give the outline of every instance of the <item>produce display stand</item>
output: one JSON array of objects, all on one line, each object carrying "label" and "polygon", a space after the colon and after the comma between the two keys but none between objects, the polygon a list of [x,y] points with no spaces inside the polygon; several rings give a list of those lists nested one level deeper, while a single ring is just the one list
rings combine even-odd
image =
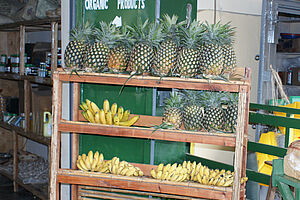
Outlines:
[{"label": "produce display stand", "polygon": [[13,175],[7,174],[0,170],[0,173],[13,181],[14,188],[14,192],[18,192],[18,185],[20,185],[24,188],[32,193],[41,199],[45,200],[48,199],[48,191],[43,191],[39,184],[23,184],[21,180],[18,177],[18,139],[19,136],[24,137],[39,143],[46,145],[48,148],[48,152],[50,152],[50,139],[43,136],[39,133],[34,133],[29,130],[30,124],[30,85],[35,84],[44,85],[52,87],[52,78],[44,78],[36,76],[25,76],[25,33],[30,32],[51,31],[51,69],[52,73],[56,70],[57,66],[58,33],[58,31],[60,28],[60,17],[52,18],[42,19],[23,21],[13,23],[5,24],[0,25],[0,32],[19,32],[19,38],[18,51],[20,55],[19,73],[10,73],[0,72],[0,79],[22,82],[23,88],[18,88],[24,91],[24,99],[21,100],[24,101],[25,125],[25,129],[14,126],[8,124],[4,122],[0,122],[0,131],[12,134],[13,140]]},{"label": "produce display stand", "polygon": [[[85,83],[119,85],[123,85],[129,77],[129,75],[98,73],[86,73],[70,74],[70,72],[56,71],[53,75],[53,129],[51,143],[51,169],[50,192],[50,199],[60,199],[59,185],[62,183],[68,184],[72,184],[72,199],[76,199],[81,198],[82,194],[98,196],[95,194],[109,195],[107,192],[96,192],[93,190],[85,190],[84,193],[82,188],[97,186],[96,187],[107,189],[104,191],[121,192],[117,190],[126,190],[126,193],[155,195],[153,194],[172,196],[179,199],[198,198],[221,199],[245,199],[245,184],[240,184],[241,180],[246,174],[247,139],[250,84],[250,71],[246,68],[240,68],[236,70],[235,78],[231,78],[230,81],[201,79],[168,77],[163,78],[144,75],[132,77],[126,84],[126,86],[135,86],[161,88],[169,88],[234,92],[239,93],[238,118],[236,132],[231,134],[219,133],[186,131],[184,130],[155,130],[150,126],[161,124],[162,117],[141,115],[139,121],[132,127],[126,127],[110,125],[93,124],[85,121],[81,115],[79,108],[80,100],[80,84]],[[158,167],[153,165],[132,163],[141,168],[145,175],[142,177],[130,177],[108,174],[104,174],[97,172],[84,172],[76,169],[76,164],[79,148],[79,134],[110,135],[108,136],[156,139],[170,141],[200,143],[235,147],[234,170],[234,182],[233,187],[221,187],[204,185],[193,182],[184,182],[180,183],[176,182],[164,181],[152,179],[150,175],[150,169]],[[72,169],[65,169],[60,167],[60,158],[61,152],[60,148],[61,132],[72,132]],[[62,119],[62,83],[69,82],[73,84],[73,121]],[[113,193],[111,195],[117,195]]]}]

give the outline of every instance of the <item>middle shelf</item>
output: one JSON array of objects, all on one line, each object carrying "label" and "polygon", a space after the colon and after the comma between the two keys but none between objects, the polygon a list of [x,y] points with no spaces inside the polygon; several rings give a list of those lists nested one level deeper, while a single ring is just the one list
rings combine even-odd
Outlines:
[{"label": "middle shelf", "polygon": [[90,134],[100,135],[115,136],[124,137],[143,138],[163,140],[172,141],[184,142],[195,143],[203,143],[217,145],[228,146],[235,147],[236,139],[236,134],[216,133],[203,132],[199,132],[180,130],[167,130],[150,128],[136,127],[129,127],[110,125],[106,125],[96,124],[84,122],[76,122],[72,121],[62,120],[58,125],[58,131],[65,132],[83,133]]}]

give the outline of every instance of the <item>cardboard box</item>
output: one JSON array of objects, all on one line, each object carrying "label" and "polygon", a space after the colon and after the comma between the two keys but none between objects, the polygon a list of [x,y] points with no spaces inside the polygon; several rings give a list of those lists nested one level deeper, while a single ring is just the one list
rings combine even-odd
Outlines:
[{"label": "cardboard box", "polygon": [[292,68],[292,85],[299,85],[300,87],[300,67],[296,67]]}]

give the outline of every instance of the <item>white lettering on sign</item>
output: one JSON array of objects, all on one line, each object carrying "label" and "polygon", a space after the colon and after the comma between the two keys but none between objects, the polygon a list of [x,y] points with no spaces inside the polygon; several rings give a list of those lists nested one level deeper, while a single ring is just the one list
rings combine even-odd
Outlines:
[{"label": "white lettering on sign", "polygon": [[108,0],[85,0],[85,9],[88,10],[104,10],[108,9],[108,4],[107,6]]},{"label": "white lettering on sign", "polygon": [[117,9],[144,9],[145,7],[145,0],[118,0],[117,5]]}]

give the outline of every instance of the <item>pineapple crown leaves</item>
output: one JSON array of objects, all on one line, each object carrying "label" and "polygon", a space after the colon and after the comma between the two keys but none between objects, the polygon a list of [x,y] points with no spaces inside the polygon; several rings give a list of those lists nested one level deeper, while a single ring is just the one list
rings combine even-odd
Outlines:
[{"label": "pineapple crown leaves", "polygon": [[210,24],[206,21],[203,25],[205,32],[203,35],[203,42],[206,43],[210,43],[222,45],[232,45],[234,32],[235,27],[231,27],[230,22],[223,24],[221,24],[220,20],[218,23],[214,24]]},{"label": "pineapple crown leaves", "polygon": [[238,103],[238,93],[236,93],[224,92],[223,103],[227,105],[237,105]]},{"label": "pineapple crown leaves", "polygon": [[92,25],[87,21],[86,23],[79,25],[71,30],[70,33],[70,40],[75,41],[75,40],[80,41],[86,43],[90,42],[92,38],[94,29],[94,26]]},{"label": "pineapple crown leaves", "polygon": [[130,31],[131,35],[136,42],[139,43],[146,43],[157,48],[161,41],[163,41],[162,26],[154,22],[151,22],[151,24],[147,18],[143,23],[141,19],[142,18],[139,18],[136,25],[131,26],[127,26]]},{"label": "pineapple crown leaves", "polygon": [[177,93],[173,93],[175,94],[173,96],[172,92],[170,92],[170,97],[165,99],[164,102],[166,106],[165,108],[167,109],[170,108],[175,107],[180,109],[181,107],[182,109],[182,103],[180,97]]},{"label": "pineapple crown leaves", "polygon": [[163,19],[160,19],[160,23],[162,24],[162,31],[164,35],[165,39],[170,39],[179,44],[180,40],[180,38],[178,34],[179,28],[181,26],[185,23],[183,22],[179,22],[178,24],[178,16],[174,15],[171,18],[169,15],[165,14],[163,17]]},{"label": "pineapple crown leaves", "polygon": [[200,99],[206,106],[215,107],[221,107],[222,103],[223,105],[225,101],[226,103],[226,96],[225,92],[221,92],[207,91],[203,91],[202,95],[201,95]]},{"label": "pineapple crown leaves", "polygon": [[123,45],[128,48],[131,49],[134,43],[134,42],[133,38],[130,35],[130,31],[128,30],[128,26],[125,25],[121,27],[120,32],[120,40],[118,41],[117,42],[118,45]]},{"label": "pineapple crown leaves", "polygon": [[201,96],[203,92],[204,91],[192,90],[180,90],[180,93],[179,93],[181,97],[182,103],[182,105],[186,106],[191,105],[198,105],[202,106],[201,97]]},{"label": "pineapple crown leaves", "polygon": [[202,24],[199,24],[195,19],[188,27],[184,26],[180,26],[180,29],[179,34],[181,38],[181,45],[187,48],[189,48],[196,49],[198,46],[203,34],[205,30]]},{"label": "pineapple crown leaves", "polygon": [[101,42],[105,44],[110,48],[112,48],[121,40],[122,36],[121,36],[119,28],[115,25],[110,22],[111,23],[107,23],[103,21],[100,21],[99,24],[99,28],[95,28],[94,35],[95,33],[95,41],[97,42]]}]

